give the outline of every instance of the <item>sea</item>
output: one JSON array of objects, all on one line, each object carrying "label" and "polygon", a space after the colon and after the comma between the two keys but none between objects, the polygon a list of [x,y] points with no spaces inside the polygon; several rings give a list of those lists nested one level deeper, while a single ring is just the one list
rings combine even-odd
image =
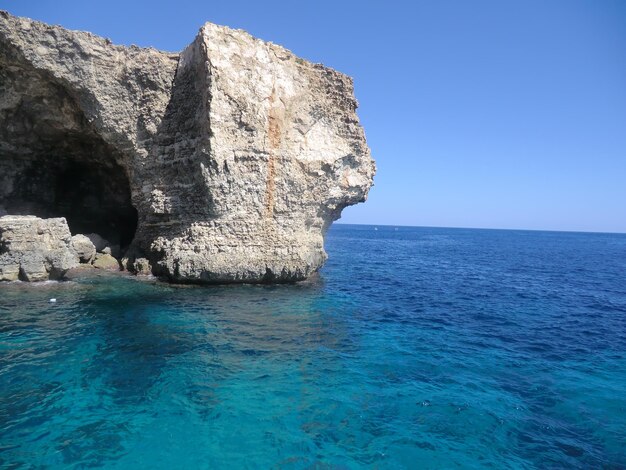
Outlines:
[{"label": "sea", "polygon": [[335,224],[327,234],[328,263],[314,279],[294,285],[173,286],[147,278],[104,274],[58,283],[0,285],[0,467],[14,469],[48,468],[363,469],[626,469],[626,234],[615,234],[372,226]]}]

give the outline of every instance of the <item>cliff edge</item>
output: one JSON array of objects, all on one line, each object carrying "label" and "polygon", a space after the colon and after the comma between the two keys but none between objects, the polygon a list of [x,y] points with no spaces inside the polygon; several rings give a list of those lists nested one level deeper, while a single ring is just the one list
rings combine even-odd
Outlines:
[{"label": "cliff edge", "polygon": [[192,43],[178,55],[147,48],[117,46],[91,33],[72,31],[0,12],[0,212],[49,218],[65,217],[72,234],[97,233],[121,248],[126,266],[132,271],[136,259],[147,260],[153,273],[175,282],[286,282],[302,280],[321,267],[326,258],[323,243],[324,233],[345,207],[365,200],[376,169],[357,116],[352,79],[329,68],[302,60],[283,47],[256,39],[243,31],[206,23]]}]

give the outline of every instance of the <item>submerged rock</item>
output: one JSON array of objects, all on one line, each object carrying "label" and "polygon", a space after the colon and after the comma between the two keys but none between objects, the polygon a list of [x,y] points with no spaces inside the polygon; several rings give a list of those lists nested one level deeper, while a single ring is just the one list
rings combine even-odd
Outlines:
[{"label": "submerged rock", "polygon": [[32,216],[5,216],[0,218],[0,281],[11,281],[19,279],[25,281],[40,281],[61,279],[67,271],[79,264],[78,257],[71,246],[71,235],[65,218],[42,219]]},{"label": "submerged rock", "polygon": [[300,59],[283,47],[256,39],[245,32],[206,23],[192,43],[180,54],[112,45],[110,41],[85,32],[70,31],[0,12],[0,189],[0,203],[11,213],[66,216],[74,233],[97,232],[114,244],[142,253],[141,267],[176,282],[285,282],[305,279],[325,262],[324,234],[345,207],[365,200],[376,169],[357,116],[352,79],[329,68]]}]

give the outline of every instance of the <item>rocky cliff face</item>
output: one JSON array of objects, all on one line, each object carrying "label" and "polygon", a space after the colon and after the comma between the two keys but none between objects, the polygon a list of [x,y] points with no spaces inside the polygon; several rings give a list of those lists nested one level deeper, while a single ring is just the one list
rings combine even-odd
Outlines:
[{"label": "rocky cliff face", "polygon": [[330,69],[298,58],[282,47],[253,38],[245,32],[209,24],[202,27],[194,41],[180,54],[112,45],[108,40],[83,32],[74,32],[2,13],[0,17],[0,204],[8,213],[67,218],[72,233],[97,233],[126,250],[126,262],[147,258],[154,273],[179,282],[274,282],[302,280],[320,267],[326,258],[323,246],[324,233],[345,207],[365,200],[375,169],[358,119],[351,78]]}]

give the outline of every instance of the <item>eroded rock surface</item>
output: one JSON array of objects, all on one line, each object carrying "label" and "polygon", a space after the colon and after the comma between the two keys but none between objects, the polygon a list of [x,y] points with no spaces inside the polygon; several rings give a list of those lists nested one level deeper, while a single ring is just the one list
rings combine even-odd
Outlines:
[{"label": "eroded rock surface", "polygon": [[32,216],[9,216],[0,217],[0,280],[5,281],[21,280],[26,281],[44,281],[49,279],[56,280],[61,279],[68,270],[75,267],[79,264],[78,256],[71,246],[71,235],[65,218],[42,219]]},{"label": "eroded rock surface", "polygon": [[324,233],[345,207],[365,200],[375,169],[357,115],[352,80],[339,72],[301,59],[282,47],[256,39],[244,32],[206,23],[195,39],[180,55],[113,44],[89,33],[65,30],[1,12],[0,17],[0,204],[10,214],[32,214],[44,217],[67,217],[72,233],[98,233],[136,258],[141,258],[140,267],[177,282],[275,282],[303,280],[325,262]]},{"label": "eroded rock surface", "polygon": [[119,271],[120,269],[120,265],[117,259],[107,253],[98,253],[95,257],[93,264],[94,267],[100,269]]},{"label": "eroded rock surface", "polygon": [[91,263],[94,259],[96,255],[96,248],[94,244],[88,237],[82,234],[78,234],[71,237],[71,246],[78,256],[81,263]]}]

